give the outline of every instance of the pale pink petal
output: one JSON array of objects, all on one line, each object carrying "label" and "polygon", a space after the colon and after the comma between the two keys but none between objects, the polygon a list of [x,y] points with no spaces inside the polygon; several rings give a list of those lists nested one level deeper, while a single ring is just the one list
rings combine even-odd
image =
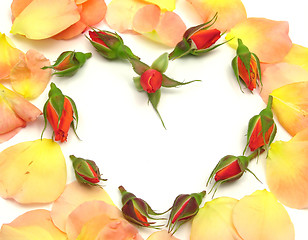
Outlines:
[{"label": "pale pink petal", "polygon": [[289,31],[289,26],[288,22],[282,21],[275,21],[263,18],[249,18],[241,22],[234,26],[227,35],[226,38],[229,42],[230,46],[236,49],[237,47],[237,38],[241,39],[251,52],[256,54],[259,58],[261,62],[266,63],[274,63],[282,61],[292,47],[292,43],[288,35]]},{"label": "pale pink petal", "polygon": [[136,32],[143,33],[154,31],[160,20],[161,11],[159,7],[155,5],[150,4],[139,9],[136,13],[133,20],[133,28]]},{"label": "pale pink petal", "polygon": [[50,80],[52,71],[48,69],[43,70],[42,67],[50,65],[50,61],[47,59],[40,53],[35,50],[29,50],[26,54],[21,56],[19,62],[13,67],[11,71],[10,78],[12,84],[12,88],[17,92],[24,96],[27,99],[33,99],[39,96],[45,89]]},{"label": "pale pink petal", "polygon": [[272,91],[285,85],[291,83],[297,82],[308,81],[308,71],[307,71],[300,67],[299,66],[287,63],[279,63],[275,64],[267,64],[267,66],[263,69],[262,67],[262,80],[263,86],[261,90],[260,95],[264,101],[265,102],[267,102],[268,98],[268,96]]},{"label": "pale pink petal", "polygon": [[112,0],[108,5],[107,9],[106,18],[107,24],[114,30],[120,32],[124,32],[130,30],[132,30],[133,19],[137,11],[141,8],[147,5],[147,4],[139,1],[133,0]]},{"label": "pale pink petal", "polygon": [[168,46],[173,47],[180,41],[182,40],[184,32],[186,31],[186,26],[181,18],[177,14],[173,12],[167,11],[161,17],[161,19],[156,29],[156,31],[159,37],[160,41]]},{"label": "pale pink petal", "polygon": [[104,201],[109,204],[113,205],[113,203],[106,191],[99,187],[94,186],[90,186],[74,181],[66,186],[65,190],[62,194],[54,203],[52,207],[51,214],[53,220],[55,224],[60,230],[65,231],[66,221],[71,212],[81,204],[88,201],[97,200]]},{"label": "pale pink petal", "polygon": [[169,231],[166,230],[163,230],[155,232],[148,237],[147,240],[179,240],[179,239],[167,232]]},{"label": "pale pink petal", "polygon": [[244,21],[247,17],[246,11],[244,6],[241,0],[186,0],[191,3],[203,20],[204,22],[208,22],[209,20],[213,18],[216,13],[218,14],[218,18],[212,28],[216,28],[222,32],[228,31],[234,26],[238,23]]},{"label": "pale pink petal", "polygon": [[9,132],[3,133],[5,134],[0,134],[0,143],[6,142],[7,141],[14,137],[22,128],[23,127],[18,127],[20,128],[15,128],[15,129]]},{"label": "pale pink petal", "polygon": [[[105,215],[105,217],[101,219],[99,223],[101,227],[103,227],[110,222],[111,219],[118,219],[122,217],[122,213],[118,208],[103,201],[98,201],[94,200],[96,201],[91,201],[85,202],[81,204],[75,209],[71,212],[67,219],[65,231],[70,239],[76,239],[81,232],[84,225],[93,218],[101,215]],[[96,231],[100,229],[95,229]]]},{"label": "pale pink petal", "polygon": [[63,240],[67,240],[66,234],[57,229],[52,222],[50,216],[50,211],[42,209],[36,209],[38,210],[33,210],[25,213],[14,220],[8,224],[3,224],[0,231],[0,239],[7,240],[39,240],[48,239]]}]

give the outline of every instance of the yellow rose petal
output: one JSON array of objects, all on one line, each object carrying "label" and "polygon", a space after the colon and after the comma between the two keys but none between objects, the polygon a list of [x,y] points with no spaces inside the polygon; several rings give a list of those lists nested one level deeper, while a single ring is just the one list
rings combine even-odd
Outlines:
[{"label": "yellow rose petal", "polygon": [[230,46],[236,49],[237,47],[237,38],[241,39],[251,52],[257,55],[261,62],[266,63],[274,63],[282,61],[283,59],[290,50],[292,46],[292,43],[290,39],[288,34],[289,28],[288,22],[282,21],[275,21],[263,18],[249,18],[234,26],[227,35],[225,39],[232,40],[228,42]]},{"label": "yellow rose petal", "polygon": [[252,194],[240,199],[238,203],[234,206],[232,214],[233,223],[239,234],[243,239],[248,240],[290,240],[295,239],[294,227],[286,210],[281,203],[278,202],[274,195],[266,190],[257,190]]},{"label": "yellow rose petal", "polygon": [[283,61],[289,63],[297,65],[303,68],[307,71],[308,71],[308,48],[295,44],[293,44],[291,49],[287,55],[285,57]]},{"label": "yellow rose petal", "polygon": [[147,239],[148,240],[179,240],[179,239],[167,232],[169,231],[166,230],[160,230],[162,231],[158,231],[151,234]]},{"label": "yellow rose petal", "polygon": [[145,0],[146,2],[154,4],[160,7],[161,10],[166,11],[171,11],[175,10],[175,8],[176,0],[167,0],[169,1],[163,0]]},{"label": "yellow rose petal", "polygon": [[271,191],[278,199],[282,203],[289,207],[300,209],[308,207],[308,181],[307,177],[308,165],[308,128],[297,134],[289,142],[277,141],[271,144],[268,154],[268,157],[266,163],[266,175],[267,183]]},{"label": "yellow rose petal", "polygon": [[197,215],[193,219],[191,231],[190,240],[210,239],[213,240],[238,240],[242,239],[238,234],[232,222],[232,212],[235,205],[237,204],[238,200],[233,198],[225,197],[221,197],[206,203],[199,211]]},{"label": "yellow rose petal", "polygon": [[16,17],[14,21],[11,29],[11,33],[24,35],[30,39],[45,39],[53,36],[64,30],[73,24],[80,20],[80,15],[74,0],[33,0],[30,4],[26,6],[24,10]]},{"label": "yellow rose petal", "polygon": [[58,144],[49,139],[40,139],[35,141],[19,143],[6,149],[0,153],[0,196],[4,198],[12,198],[21,203],[48,203],[57,199],[63,191],[66,183],[66,176],[67,176],[65,160],[60,147]]},{"label": "yellow rose petal", "polygon": [[304,129],[308,127],[308,81],[304,82],[298,82],[289,84],[275,90],[271,94],[273,97],[273,103],[272,108],[278,120],[283,127],[293,136],[297,133]]},{"label": "yellow rose petal", "polygon": [[66,234],[62,232],[54,226],[52,222],[50,216],[50,212],[47,210],[40,209],[36,210],[33,210],[25,213],[14,220],[11,223],[2,225],[0,232],[0,239],[7,240],[50,240],[67,240]]}]

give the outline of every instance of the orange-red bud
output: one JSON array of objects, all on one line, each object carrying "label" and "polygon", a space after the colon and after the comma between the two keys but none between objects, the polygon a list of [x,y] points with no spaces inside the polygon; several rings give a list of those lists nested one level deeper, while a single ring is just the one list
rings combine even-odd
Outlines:
[{"label": "orange-red bud", "polygon": [[141,85],[144,90],[145,91],[149,93],[153,93],[160,89],[162,85],[162,73],[154,69],[148,69],[141,75],[140,82]]},{"label": "orange-red bud", "polygon": [[257,79],[258,73],[257,64],[254,58],[252,57],[251,56],[250,65],[250,72],[248,73],[247,69],[246,69],[244,64],[240,58],[239,56],[238,59],[238,66],[239,74],[240,78],[244,81],[248,89],[252,91],[252,90],[256,88]]},{"label": "orange-red bud", "polygon": [[212,29],[208,30],[209,29],[203,29],[193,34],[190,38],[194,43],[196,46],[198,50],[203,49],[209,48],[211,46],[216,43],[217,40],[221,37],[221,33],[220,31],[216,29]]}]

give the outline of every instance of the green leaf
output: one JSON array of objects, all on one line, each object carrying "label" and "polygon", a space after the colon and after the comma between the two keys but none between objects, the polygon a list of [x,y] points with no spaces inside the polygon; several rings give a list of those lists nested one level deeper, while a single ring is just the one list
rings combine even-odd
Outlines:
[{"label": "green leaf", "polygon": [[202,81],[200,80],[195,80],[187,82],[179,82],[170,78],[163,74],[162,75],[162,86],[168,88],[180,86],[189,84],[193,82]]},{"label": "green leaf", "polygon": [[156,59],[151,66],[151,68],[156,70],[162,73],[163,73],[167,70],[169,61],[168,57],[168,53],[164,53]]},{"label": "green leaf", "polygon": [[160,89],[158,90],[154,93],[147,93],[148,95],[149,100],[151,103],[153,107],[160,119],[164,128],[166,129],[165,125],[157,108],[158,104],[160,100],[161,95],[161,91]]}]

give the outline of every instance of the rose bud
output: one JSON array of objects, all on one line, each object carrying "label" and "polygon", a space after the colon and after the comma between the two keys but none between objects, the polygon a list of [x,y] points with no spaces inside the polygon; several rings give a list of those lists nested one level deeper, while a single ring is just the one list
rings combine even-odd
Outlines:
[{"label": "rose bud", "polygon": [[[254,173],[253,173],[247,168],[250,160],[254,158],[259,155],[255,152],[248,156],[238,156],[228,155],[222,158],[215,167],[211,173],[206,185],[208,185],[212,180],[214,177],[215,183],[210,192],[216,187],[216,188],[213,195],[215,194],[219,185],[225,182],[231,181],[235,180],[239,178],[247,171],[254,175],[256,179],[260,181],[255,175]],[[264,151],[263,149],[262,152]]]},{"label": "rose bud", "polygon": [[154,69],[148,69],[141,75],[140,79],[140,83],[144,91],[148,92],[149,93],[155,93],[161,87],[162,83],[162,73]]},{"label": "rose bud", "polygon": [[[251,91],[256,88],[257,84],[259,85],[259,82],[262,86],[261,75],[261,70],[260,63],[259,59],[256,54],[250,52],[248,48],[244,45],[241,39],[238,39],[238,44],[237,53],[236,57],[232,60],[232,66],[237,79],[238,83],[241,89],[240,79],[245,85]],[[258,83],[257,79],[260,79]]]},{"label": "rose bud", "polygon": [[106,179],[102,179],[101,176],[99,169],[94,161],[81,158],[77,158],[73,155],[70,155],[70,159],[72,160],[76,178],[79,182],[95,186],[97,186],[100,181],[101,180],[106,181]]},{"label": "rose bud", "polygon": [[183,36],[183,40],[178,43],[174,49],[169,55],[169,59],[172,60],[188,55],[188,54],[197,55],[208,52],[218,47],[226,42],[220,44],[214,45],[221,36],[221,32],[217,29],[208,29],[213,25],[217,19],[217,13],[211,20],[205,23],[192,27],[185,31]]},{"label": "rose bud", "polygon": [[135,59],[139,59],[139,57],[135,56],[132,52],[130,48],[125,45],[121,37],[116,33],[108,32],[110,31],[92,30],[94,31],[89,31],[89,34],[90,38],[87,37],[90,42],[102,56],[108,59],[127,59],[131,58]]},{"label": "rose bud", "polygon": [[47,126],[47,120],[52,127],[54,131],[54,140],[63,142],[67,141],[68,132],[71,125],[76,135],[76,129],[78,121],[78,114],[76,106],[74,102],[70,97],[63,95],[60,89],[56,87],[55,83],[51,83],[50,88],[49,94],[49,98],[45,103],[43,112],[45,121],[45,125],[41,135],[41,138]]},{"label": "rose bud", "polygon": [[251,151],[260,150],[260,148],[264,146],[268,149],[268,147],[273,141],[277,131],[277,128],[275,123],[273,119],[273,113],[271,109],[272,103],[272,99],[273,99],[271,95],[269,95],[267,106],[267,107],[260,112],[259,115],[256,115],[250,119],[248,126],[247,137],[247,143],[245,148],[244,151],[245,152],[247,148],[248,145]]},{"label": "rose bud", "polygon": [[85,63],[87,59],[88,59],[93,55],[90,53],[86,53],[71,51],[65,51],[59,56],[54,64],[50,66],[46,66],[41,69],[53,68],[56,71],[52,74],[59,76],[60,77],[65,77],[74,75]]},{"label": "rose bud", "polygon": [[181,194],[177,196],[171,208],[171,211],[169,219],[167,224],[168,228],[168,232],[172,232],[173,235],[178,229],[181,225],[190,220],[198,213],[199,209],[199,207],[207,191],[203,191],[199,193],[187,194]]},{"label": "rose bud", "polygon": [[160,56],[153,62],[151,67],[137,59],[128,59],[132,65],[133,69],[139,76],[134,78],[134,84],[138,91],[143,91],[147,92],[148,98],[159,117],[164,127],[165,127],[164,123],[157,109],[157,106],[159,102],[161,94],[161,87],[172,88],[170,87],[175,87],[188,84],[195,81],[199,81],[201,80],[196,80],[188,82],[179,82],[168,77],[163,73],[167,70],[169,61],[168,57],[168,53],[165,53]]},{"label": "rose bud", "polygon": [[127,220],[140,226],[147,227],[151,227],[156,228],[160,226],[154,225],[152,225],[156,223],[154,222],[149,222],[148,219],[159,220],[163,218],[156,218],[152,216],[154,216],[160,215],[164,213],[158,213],[154,212],[147,202],[146,202],[140,198],[138,198],[133,194],[129,192],[127,192],[123,186],[119,186],[119,189],[121,193],[123,206],[122,208],[122,212],[124,216]]}]

